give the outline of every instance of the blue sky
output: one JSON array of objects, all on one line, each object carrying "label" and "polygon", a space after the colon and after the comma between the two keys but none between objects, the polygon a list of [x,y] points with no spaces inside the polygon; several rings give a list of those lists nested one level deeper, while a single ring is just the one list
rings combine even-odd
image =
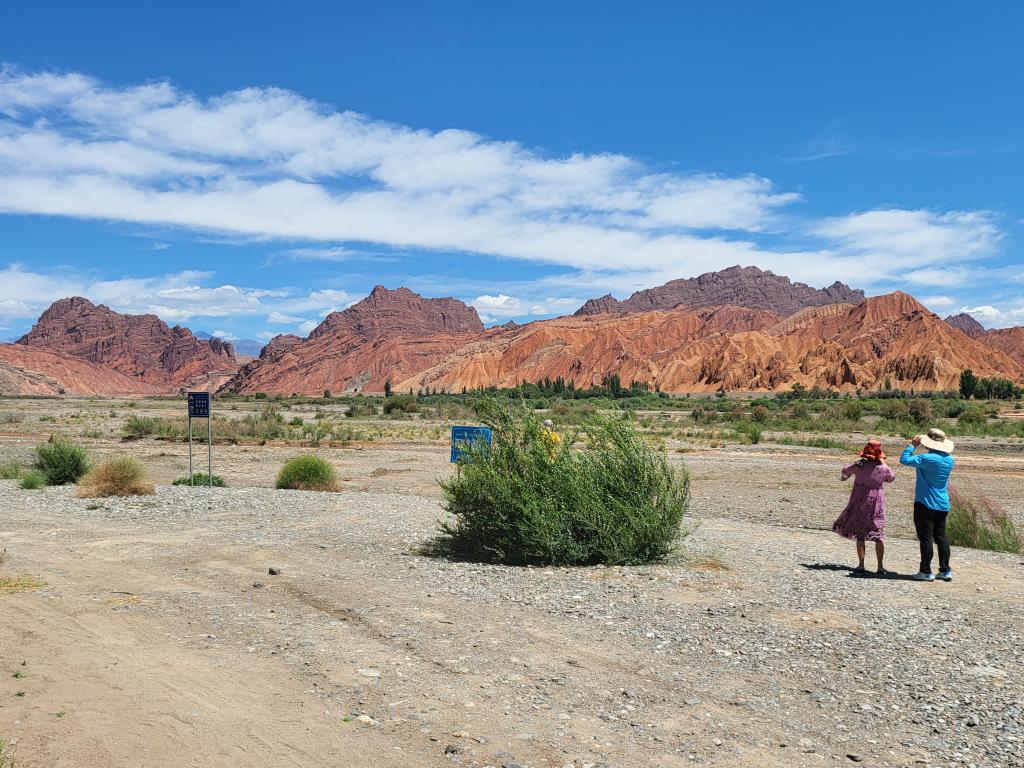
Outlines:
[{"label": "blue sky", "polygon": [[988,326],[1024,324],[1024,261],[1021,242],[1024,105],[1018,95],[1024,54],[1017,38],[1024,14],[1016,4],[906,3],[439,2],[101,4],[4,4],[0,19],[0,338],[17,337],[54,298],[78,293],[126,312],[152,311],[171,321],[241,339],[308,331],[328,312],[362,298],[376,283],[463,298],[492,323],[569,313],[590,296],[618,294],[738,263],[753,264],[820,286],[839,280],[875,293],[906,289],[941,314],[966,308]]}]

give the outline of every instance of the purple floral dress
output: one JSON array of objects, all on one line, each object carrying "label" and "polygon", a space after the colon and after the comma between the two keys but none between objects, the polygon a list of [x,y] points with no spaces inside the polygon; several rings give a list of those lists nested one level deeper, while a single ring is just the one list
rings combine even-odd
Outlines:
[{"label": "purple floral dress", "polygon": [[845,480],[852,476],[855,478],[849,502],[833,526],[833,531],[847,539],[879,541],[884,540],[885,515],[885,499],[883,487],[885,483],[892,482],[895,478],[894,472],[888,465],[873,461],[864,461],[849,465],[842,470],[841,479]]}]

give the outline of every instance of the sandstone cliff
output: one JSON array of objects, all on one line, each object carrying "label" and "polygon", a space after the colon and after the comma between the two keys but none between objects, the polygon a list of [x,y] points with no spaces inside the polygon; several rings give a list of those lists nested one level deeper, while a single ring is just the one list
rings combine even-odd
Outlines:
[{"label": "sandstone cliff", "polygon": [[29,333],[18,340],[16,345],[59,352],[99,365],[170,392],[183,387],[219,386],[238,369],[232,345],[216,338],[205,340],[196,339],[188,329],[177,326],[172,328],[154,315],[130,315],[118,313],[103,305],[96,305],[84,298],[74,297],[57,301],[42,314]]},{"label": "sandstone cliff", "polygon": [[486,385],[513,386],[519,382],[561,377],[582,387],[597,384],[609,373],[618,373],[623,382],[646,381],[668,392],[787,389],[795,385],[831,387],[846,391],[880,389],[888,382],[894,388],[925,390],[955,389],[961,369],[971,367],[979,376],[1000,375],[1024,381],[1024,368],[1004,354],[991,349],[951,327],[906,294],[899,292],[849,305],[832,305],[808,309],[786,319],[762,311],[729,307],[695,312],[681,308],[624,315],[599,315],[542,321],[474,341],[433,367],[401,382],[398,389],[432,387],[452,391]]},{"label": "sandstone cliff", "polygon": [[79,358],[56,351],[15,344],[0,344],[0,395],[58,395],[69,394],[92,395],[135,395],[158,394],[164,391],[159,386],[126,376],[105,366],[87,362]]},{"label": "sandstone cliff", "polygon": [[378,285],[367,298],[342,311],[330,314],[304,341],[294,337],[276,337],[266,348],[260,359],[244,366],[227,385],[228,389],[244,394],[260,392],[318,395],[326,390],[335,393],[359,391],[380,392],[388,380],[396,382],[434,365],[475,337],[486,333],[475,309],[453,298],[425,299],[406,288],[391,290]]},{"label": "sandstone cliff", "polygon": [[714,306],[729,305],[767,310],[784,317],[791,315],[807,307],[846,303],[858,303],[865,298],[863,291],[852,289],[838,281],[825,289],[817,289],[758,268],[734,266],[718,272],[707,273],[694,278],[673,280],[661,286],[636,292],[622,302],[609,295],[587,301],[575,314],[579,316],[599,314],[620,314],[671,309],[681,305],[693,310]]},{"label": "sandstone cliff", "polygon": [[984,335],[987,330],[975,318],[966,313],[957,313],[959,314],[947,316],[944,321],[951,326],[963,332],[972,338],[976,339]]},{"label": "sandstone cliff", "polygon": [[984,343],[1000,351],[1024,367],[1024,325],[1010,328],[988,330],[978,339]]}]

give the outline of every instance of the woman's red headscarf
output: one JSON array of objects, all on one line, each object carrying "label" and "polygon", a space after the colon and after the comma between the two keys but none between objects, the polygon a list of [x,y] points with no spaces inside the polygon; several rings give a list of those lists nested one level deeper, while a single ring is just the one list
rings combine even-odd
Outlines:
[{"label": "woman's red headscarf", "polygon": [[879,440],[870,440],[861,452],[860,456],[865,459],[875,461],[883,461],[886,457]]}]

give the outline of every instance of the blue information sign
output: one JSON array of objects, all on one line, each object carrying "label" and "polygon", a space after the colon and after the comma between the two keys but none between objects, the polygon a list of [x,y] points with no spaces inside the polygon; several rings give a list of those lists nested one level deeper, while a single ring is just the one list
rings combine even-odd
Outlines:
[{"label": "blue information sign", "polygon": [[210,412],[209,392],[188,392],[188,414],[190,418],[209,418]]},{"label": "blue information sign", "polygon": [[451,431],[451,455],[450,459],[452,463],[457,462],[462,456],[466,446],[476,443],[484,443],[489,449],[492,444],[492,430],[487,427],[463,426],[452,426]]}]

